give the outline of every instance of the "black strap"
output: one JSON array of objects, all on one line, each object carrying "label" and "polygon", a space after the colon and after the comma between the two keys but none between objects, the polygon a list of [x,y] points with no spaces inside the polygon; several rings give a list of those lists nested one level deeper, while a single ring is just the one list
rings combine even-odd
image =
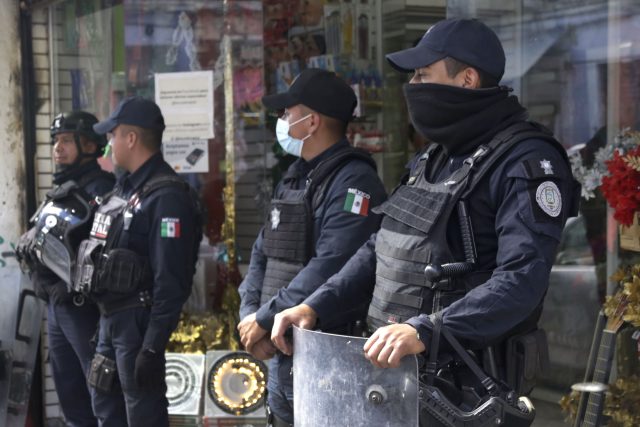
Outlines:
[{"label": "black strap", "polygon": [[375,162],[369,153],[361,149],[349,146],[319,163],[307,176],[307,184],[305,190],[305,198],[311,201],[311,207],[314,211],[321,204],[324,199],[326,191],[330,186],[333,179],[342,168],[351,160],[358,159],[368,163],[374,170],[378,170]]},{"label": "black strap", "polygon": [[[433,314],[431,318],[434,325],[429,365],[430,367],[437,355],[438,344],[441,334],[446,339],[463,361],[471,370],[492,397],[497,395],[499,391],[497,386],[493,379],[486,375],[484,372],[455,338],[442,323],[442,314],[438,312]],[[428,384],[432,385],[435,372],[427,377]]]},{"label": "black strap", "polygon": [[472,172],[462,198],[467,199],[469,195],[495,163],[499,159],[514,146],[523,141],[531,139],[540,139],[550,142],[558,151],[569,166],[569,161],[566,152],[562,146],[553,136],[550,131],[538,123],[526,121],[522,121],[514,124],[496,134],[488,144],[479,146],[473,154],[464,161],[472,165]]}]

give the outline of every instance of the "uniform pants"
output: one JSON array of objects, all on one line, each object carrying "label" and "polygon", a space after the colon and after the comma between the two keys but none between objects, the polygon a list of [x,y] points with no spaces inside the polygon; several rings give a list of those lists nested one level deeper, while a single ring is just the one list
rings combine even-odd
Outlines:
[{"label": "uniform pants", "polygon": [[293,377],[292,368],[293,358],[282,354],[278,353],[269,361],[268,384],[267,382],[268,394],[268,404],[271,411],[282,420],[293,425]]},{"label": "uniform pants", "polygon": [[166,384],[154,389],[140,389],[136,384],[134,374],[136,358],[141,348],[149,320],[149,309],[144,307],[138,307],[120,311],[107,316],[101,316],[99,338],[96,352],[116,361],[117,371],[117,381],[110,393],[91,388],[94,412],[98,418],[101,427],[144,427],[148,426],[159,427],[165,427],[169,425],[168,416],[168,402],[166,398]]},{"label": "uniform pants", "polygon": [[48,303],[48,321],[49,359],[60,405],[68,426],[73,427],[94,427],[98,425],[92,410],[91,399],[86,377],[94,352],[93,346],[90,342],[94,335],[98,324],[99,314],[97,307],[93,304],[86,302],[81,306],[77,306],[69,301],[60,304]]}]

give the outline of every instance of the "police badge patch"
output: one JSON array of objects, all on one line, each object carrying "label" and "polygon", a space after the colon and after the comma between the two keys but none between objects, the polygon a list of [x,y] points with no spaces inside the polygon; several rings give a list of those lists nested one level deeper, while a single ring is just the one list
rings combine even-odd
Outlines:
[{"label": "police badge patch", "polygon": [[538,186],[536,190],[536,202],[541,209],[550,216],[555,218],[559,216],[562,208],[562,198],[558,187],[553,181],[545,181]]}]

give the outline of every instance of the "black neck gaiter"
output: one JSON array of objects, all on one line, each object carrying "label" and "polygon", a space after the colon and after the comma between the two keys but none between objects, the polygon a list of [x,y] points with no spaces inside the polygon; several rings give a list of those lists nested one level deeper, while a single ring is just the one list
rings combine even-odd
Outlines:
[{"label": "black neck gaiter", "polygon": [[482,89],[470,89],[447,85],[428,83],[406,84],[403,87],[411,120],[417,131],[430,140],[442,146],[448,155],[466,154],[481,144],[487,142],[498,132],[515,121],[527,119],[526,110],[520,105],[516,96],[509,96],[510,88],[504,86]]}]

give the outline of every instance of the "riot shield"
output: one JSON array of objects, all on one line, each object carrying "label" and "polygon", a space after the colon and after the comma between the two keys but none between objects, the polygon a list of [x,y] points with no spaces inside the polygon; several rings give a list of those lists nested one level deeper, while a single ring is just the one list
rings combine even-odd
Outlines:
[{"label": "riot shield", "polygon": [[8,266],[0,270],[0,308],[0,373],[0,425],[10,427],[21,427],[25,425],[31,387],[44,306],[44,302],[37,298],[30,280],[17,266]]},{"label": "riot shield", "polygon": [[294,423],[296,427],[339,426],[349,427],[418,426],[418,369],[416,356],[408,356],[403,358],[399,367],[392,369],[380,369],[373,366],[364,356],[363,347],[367,339],[330,334],[294,328],[293,338],[294,342],[293,370],[294,390]]}]

